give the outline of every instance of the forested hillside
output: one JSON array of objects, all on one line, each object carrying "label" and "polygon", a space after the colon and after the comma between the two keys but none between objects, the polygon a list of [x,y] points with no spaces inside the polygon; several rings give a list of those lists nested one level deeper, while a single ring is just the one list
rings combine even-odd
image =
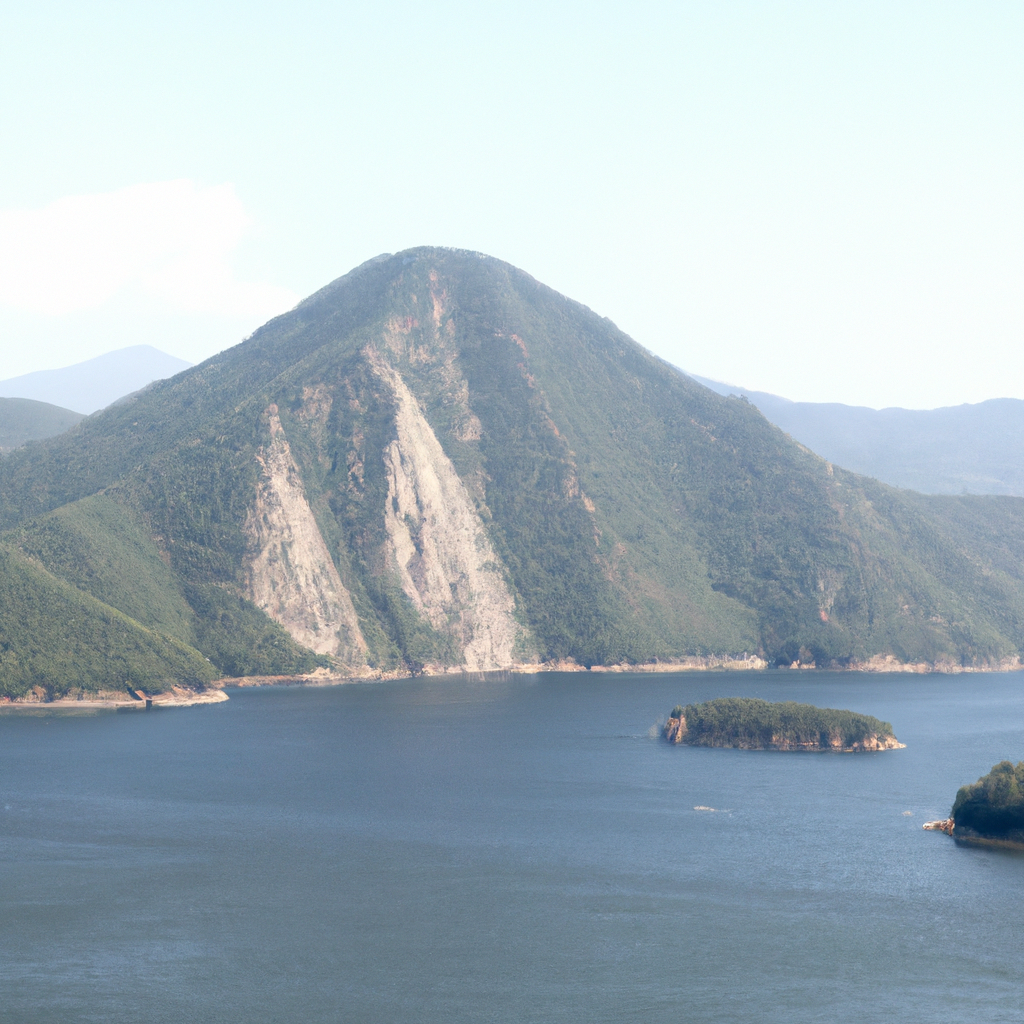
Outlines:
[{"label": "forested hillside", "polygon": [[[777,664],[858,665],[878,657],[947,668],[997,666],[1017,658],[1024,643],[1024,502],[1016,499],[929,499],[842,471],[793,441],[744,400],[719,396],[658,360],[603,318],[500,261],[461,251],[418,249],[370,261],[220,355],[82,423],[77,430],[0,459],[1,543],[66,585],[132,617],[139,626],[189,646],[225,674],[298,672],[320,664],[351,674],[497,668],[571,658],[583,665],[755,654]],[[5,617],[3,642],[18,649]]]}]

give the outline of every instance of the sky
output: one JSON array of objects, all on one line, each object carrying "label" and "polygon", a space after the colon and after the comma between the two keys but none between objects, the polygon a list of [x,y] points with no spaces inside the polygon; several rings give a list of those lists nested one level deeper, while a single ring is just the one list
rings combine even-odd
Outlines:
[{"label": "sky", "polygon": [[272,316],[371,257],[419,245],[467,247],[504,259],[607,317],[658,356],[697,374],[798,400],[924,408],[1024,395],[1024,9],[1019,3],[816,2],[451,2],[123,3],[0,0],[0,379],[77,362],[126,345],[149,344],[195,363],[238,341]]}]

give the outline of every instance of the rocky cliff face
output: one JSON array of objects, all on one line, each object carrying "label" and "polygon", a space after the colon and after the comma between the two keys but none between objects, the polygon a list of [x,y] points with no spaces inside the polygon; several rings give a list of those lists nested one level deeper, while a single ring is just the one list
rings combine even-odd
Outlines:
[{"label": "rocky cliff face", "polygon": [[[387,551],[380,572],[394,573],[409,604],[436,634],[446,639],[447,662],[424,665],[433,670],[487,671],[511,667],[518,655],[531,649],[527,631],[516,618],[515,601],[507,582],[507,571],[491,542],[480,513],[406,382],[375,346],[369,344],[361,355],[382,390],[376,401],[391,404],[390,440],[378,455],[386,476],[386,496],[379,512]],[[297,642],[356,671],[366,664],[368,648],[350,592],[346,589],[308,500],[302,474],[289,444],[276,403],[265,409],[266,442],[256,452],[260,472],[245,531],[250,543],[246,572],[247,597],[285,627]],[[318,446],[325,444],[333,396],[323,384],[304,388],[296,419]],[[363,468],[358,457],[352,469]]]},{"label": "rocky cliff face", "polygon": [[331,654],[347,667],[358,668],[364,664],[367,648],[350,595],[342,582],[305,495],[303,483],[282,426],[277,405],[271,404],[265,412],[268,435],[267,443],[256,453],[261,470],[254,500],[244,528],[251,545],[246,568],[247,595],[259,607],[286,628],[297,642],[320,654]]},{"label": "rocky cliff face", "polygon": [[687,732],[687,726],[685,716],[681,715],[677,717],[670,716],[667,721],[663,729],[663,735],[670,743],[677,744],[685,742]]},{"label": "rocky cliff face", "polygon": [[506,572],[489,539],[483,523],[452,464],[401,376],[371,350],[368,354],[375,372],[395,398],[395,437],[383,452],[388,484],[387,498],[382,515],[404,594],[437,632],[453,637],[461,654],[462,666],[470,671],[485,671],[512,666],[516,649],[522,646],[526,634],[515,618],[515,603],[506,582]]}]

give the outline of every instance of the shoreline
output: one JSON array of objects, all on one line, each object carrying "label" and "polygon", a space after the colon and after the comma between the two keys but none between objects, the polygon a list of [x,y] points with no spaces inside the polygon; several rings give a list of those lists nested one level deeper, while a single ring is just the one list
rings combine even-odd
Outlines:
[{"label": "shoreline", "polygon": [[0,713],[39,710],[99,711],[110,710],[145,710],[150,707],[185,707],[219,703],[230,699],[224,690],[229,687],[296,686],[334,686],[355,683],[369,683],[451,675],[498,679],[521,675],[537,675],[553,673],[636,674],[743,671],[774,672],[830,672],[882,674],[953,674],[1010,672],[1024,670],[1024,663],[1017,657],[992,665],[964,666],[947,663],[903,663],[888,655],[880,655],[851,665],[819,669],[816,665],[795,663],[773,669],[759,656],[695,656],[673,661],[657,661],[638,664],[582,665],[570,658],[547,662],[521,662],[502,668],[474,670],[461,666],[427,665],[418,673],[410,673],[407,668],[384,671],[368,669],[346,673],[321,668],[305,674],[288,675],[225,677],[215,680],[202,692],[178,685],[160,693],[133,697],[124,692],[102,691],[89,695],[79,694],[46,700],[39,686],[26,697],[14,698],[0,697]]},{"label": "shoreline", "polygon": [[63,697],[52,700],[32,699],[0,699],[0,714],[21,712],[62,711],[96,712],[101,711],[142,711],[165,707],[186,707],[209,704],[221,703],[230,699],[222,689],[215,686],[203,691],[196,691],[181,687],[176,687],[171,690],[142,698],[100,692],[94,699],[82,697]]},{"label": "shoreline", "polygon": [[544,662],[518,662],[506,667],[482,669],[436,664],[424,666],[417,674],[405,669],[378,671],[366,668],[356,672],[343,672],[319,669],[307,674],[289,675],[227,677],[214,681],[213,686],[315,685],[341,685],[346,683],[373,682],[452,675],[487,678],[557,673],[630,674],[653,674],[720,671],[805,672],[809,671],[881,674],[951,674],[1012,672],[1024,669],[1024,662],[1015,657],[993,665],[963,666],[950,663],[903,663],[888,655],[846,665],[821,668],[811,664],[770,667],[767,661],[759,656],[694,656],[672,661],[656,661],[637,664],[623,663],[585,666],[570,658]]},{"label": "shoreline", "polygon": [[952,837],[956,843],[968,846],[985,848],[1024,853],[1024,840],[1018,840],[1007,838],[978,835],[957,835],[954,830]]},{"label": "shoreline", "polygon": [[1016,829],[1013,835],[995,836],[984,835],[969,829],[962,829],[958,832],[955,825],[954,818],[925,822],[922,827],[924,830],[940,832],[950,837],[958,844],[978,847],[999,849],[1024,853],[1024,836]]}]

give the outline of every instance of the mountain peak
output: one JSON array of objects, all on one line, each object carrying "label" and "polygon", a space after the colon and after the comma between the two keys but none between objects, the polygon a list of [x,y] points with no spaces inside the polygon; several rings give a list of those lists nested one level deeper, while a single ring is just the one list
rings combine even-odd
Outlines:
[{"label": "mountain peak", "polygon": [[[319,663],[350,675],[496,669],[522,665],[758,664],[988,667],[1014,663],[1024,641],[1024,565],[999,538],[1024,531],[1020,505],[930,501],[845,472],[790,439],[745,402],[718,395],[658,360],[608,321],[500,260],[461,250],[420,247],[367,261],[226,352],[86,421],[71,434],[45,442],[45,454],[15,453],[0,462],[0,513],[9,530],[4,539],[53,574],[152,628],[166,622],[223,672],[294,671]],[[60,552],[95,546],[109,529],[146,537],[146,579],[168,570],[176,597],[157,615],[159,588],[128,597],[97,556],[90,575],[75,574]],[[103,490],[103,527],[87,503]]]}]

